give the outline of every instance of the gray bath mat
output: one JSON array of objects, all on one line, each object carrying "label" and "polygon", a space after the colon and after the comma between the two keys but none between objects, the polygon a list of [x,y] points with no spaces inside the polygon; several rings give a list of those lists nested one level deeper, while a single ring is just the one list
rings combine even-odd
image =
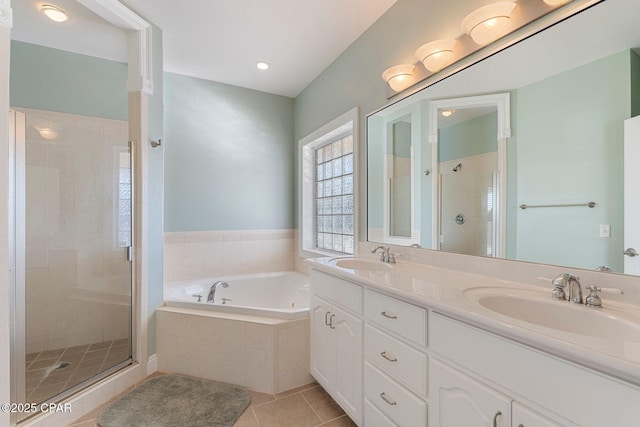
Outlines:
[{"label": "gray bath mat", "polygon": [[113,403],[100,414],[97,420],[99,427],[165,427],[185,426],[194,427],[229,427],[233,425],[250,403],[251,397],[248,392],[240,388],[229,385],[203,380],[175,375],[167,375],[152,378]]}]

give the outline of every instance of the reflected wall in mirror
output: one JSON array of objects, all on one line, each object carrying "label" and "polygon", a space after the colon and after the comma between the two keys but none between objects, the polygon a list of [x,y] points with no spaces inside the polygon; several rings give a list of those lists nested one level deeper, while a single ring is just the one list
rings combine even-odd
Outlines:
[{"label": "reflected wall in mirror", "polygon": [[411,192],[412,188],[411,181],[412,157],[411,132],[411,117],[408,116],[393,123],[389,128],[391,133],[389,143],[391,152],[387,156],[386,170],[388,175],[388,188],[389,194],[387,199],[389,203],[389,234],[393,236],[410,238],[412,225],[411,202]]},{"label": "reflected wall in mirror", "polygon": [[376,200],[376,209],[369,210],[369,233],[379,241],[402,245],[419,244],[421,239],[420,220],[420,205],[415,203],[415,193],[421,190],[418,166],[423,142],[427,139],[424,122],[427,118],[427,110],[418,105],[396,111],[388,115],[380,115],[369,123],[377,129],[374,137],[376,142],[372,146],[368,154],[371,159],[375,159],[368,171],[368,181],[376,183],[375,189],[369,193],[369,197]]},{"label": "reflected wall in mirror", "polygon": [[[625,236],[624,220],[635,221],[623,216],[625,177],[623,162],[625,120],[640,114],[640,36],[633,16],[640,16],[640,5],[632,0],[604,1],[461,72],[368,116],[367,123],[369,180],[368,185],[369,241],[399,244],[418,243],[426,248],[589,269],[605,265],[617,272],[634,273],[624,266],[624,252],[635,236]],[[402,241],[389,239],[380,229],[377,212],[382,212],[382,165],[380,154],[385,120],[411,113],[412,145],[415,154],[411,165],[415,181],[411,193],[417,239]],[[512,136],[497,123],[495,112],[481,108],[455,108],[456,99],[498,93],[509,93]],[[449,116],[450,124],[441,114],[446,110],[456,110]],[[500,157],[501,134],[504,141],[504,156]],[[639,144],[638,139],[627,138],[628,144]],[[607,22],[606,30],[593,31]],[[463,121],[461,111],[472,116]],[[592,209],[584,204],[594,201]],[[531,208],[520,209],[524,203]]]}]

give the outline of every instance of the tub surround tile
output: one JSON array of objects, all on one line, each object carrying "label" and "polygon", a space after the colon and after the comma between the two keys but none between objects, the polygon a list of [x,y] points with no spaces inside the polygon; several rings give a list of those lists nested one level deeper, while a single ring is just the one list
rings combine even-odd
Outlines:
[{"label": "tub surround tile", "polygon": [[[225,382],[246,387],[264,393],[276,393],[313,382],[309,373],[309,351],[301,349],[309,346],[309,319],[287,320],[167,307],[156,310],[157,322],[156,330],[158,366],[160,371],[196,376],[211,380]],[[285,356],[281,355],[282,351],[292,353]]]},{"label": "tub surround tile", "polygon": [[285,229],[283,230],[245,230],[223,231],[185,232],[165,232],[164,237],[164,276],[165,282],[170,281],[185,280],[220,276],[292,270],[294,266],[293,258],[295,246],[294,239],[294,230]]}]

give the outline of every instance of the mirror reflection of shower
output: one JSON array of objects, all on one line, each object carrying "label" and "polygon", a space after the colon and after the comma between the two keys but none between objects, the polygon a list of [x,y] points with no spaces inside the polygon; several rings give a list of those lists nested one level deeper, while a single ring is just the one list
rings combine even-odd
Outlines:
[{"label": "mirror reflection of shower", "polygon": [[497,179],[497,121],[495,108],[456,109],[456,115],[440,116],[438,123],[438,152],[440,208],[439,223],[439,249],[450,252],[472,255],[495,256],[495,191]]}]

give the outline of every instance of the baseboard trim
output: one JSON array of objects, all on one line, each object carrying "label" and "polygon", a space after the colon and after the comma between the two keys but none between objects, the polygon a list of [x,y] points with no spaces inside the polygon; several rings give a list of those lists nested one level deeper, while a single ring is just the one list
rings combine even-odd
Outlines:
[{"label": "baseboard trim", "polygon": [[147,368],[146,372],[148,376],[158,371],[158,361],[157,356],[158,355],[154,354],[148,358],[147,364]]}]

